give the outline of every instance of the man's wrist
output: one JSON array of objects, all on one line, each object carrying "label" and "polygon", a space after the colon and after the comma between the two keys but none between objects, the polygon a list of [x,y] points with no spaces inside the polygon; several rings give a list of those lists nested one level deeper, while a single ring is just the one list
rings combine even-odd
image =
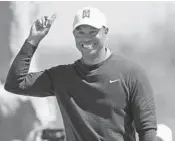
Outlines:
[{"label": "man's wrist", "polygon": [[30,37],[29,37],[25,40],[32,45],[37,46],[38,46],[38,45],[40,42],[40,40],[37,40]]}]

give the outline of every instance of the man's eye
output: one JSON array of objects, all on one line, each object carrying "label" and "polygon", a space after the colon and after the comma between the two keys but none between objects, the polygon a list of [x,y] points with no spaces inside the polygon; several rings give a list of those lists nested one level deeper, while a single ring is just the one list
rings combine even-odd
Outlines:
[{"label": "man's eye", "polygon": [[83,35],[85,33],[81,31],[78,32],[79,35]]},{"label": "man's eye", "polygon": [[96,34],[98,32],[94,30],[95,31],[90,31],[90,34]]}]

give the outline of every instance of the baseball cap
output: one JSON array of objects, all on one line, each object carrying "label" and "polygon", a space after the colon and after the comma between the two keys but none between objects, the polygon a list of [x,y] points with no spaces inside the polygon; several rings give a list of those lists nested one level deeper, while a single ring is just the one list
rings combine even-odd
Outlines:
[{"label": "baseball cap", "polygon": [[105,16],[99,9],[89,6],[82,8],[77,11],[74,18],[73,26],[73,30],[77,27],[81,25],[88,25],[92,26],[96,28],[101,28],[103,26],[107,27],[107,21]]}]

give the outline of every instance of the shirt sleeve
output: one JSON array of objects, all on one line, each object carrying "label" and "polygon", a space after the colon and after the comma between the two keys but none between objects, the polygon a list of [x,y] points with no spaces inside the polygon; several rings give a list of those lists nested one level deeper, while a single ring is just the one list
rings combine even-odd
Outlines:
[{"label": "shirt sleeve", "polygon": [[7,91],[17,94],[31,96],[42,97],[49,96],[53,96],[53,87],[52,83],[51,74],[50,76],[52,69],[33,73],[28,73],[30,65],[31,60],[34,53],[37,47],[25,41],[21,49],[17,55],[12,63],[12,64],[8,73],[4,87]]},{"label": "shirt sleeve", "polygon": [[131,72],[129,83],[130,89],[130,93],[131,107],[132,115],[136,129],[137,132],[139,136],[139,140],[142,141],[156,141],[156,134],[157,126],[156,113],[155,102],[153,92],[153,90],[149,81],[147,77],[145,72],[143,71],[141,67],[137,66],[134,66],[134,68]]}]

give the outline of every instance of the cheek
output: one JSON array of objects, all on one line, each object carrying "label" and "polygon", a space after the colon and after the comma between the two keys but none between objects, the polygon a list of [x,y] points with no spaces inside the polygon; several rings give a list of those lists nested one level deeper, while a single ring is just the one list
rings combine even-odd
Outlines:
[{"label": "cheek", "polygon": [[104,42],[104,38],[102,36],[98,35],[96,37],[96,41],[98,45],[103,45]]},{"label": "cheek", "polygon": [[76,48],[79,50],[81,50],[81,40],[79,39],[75,39]]},{"label": "cheek", "polygon": [[81,40],[82,39],[77,38],[79,39],[75,39],[76,45],[76,46],[80,46]]}]

